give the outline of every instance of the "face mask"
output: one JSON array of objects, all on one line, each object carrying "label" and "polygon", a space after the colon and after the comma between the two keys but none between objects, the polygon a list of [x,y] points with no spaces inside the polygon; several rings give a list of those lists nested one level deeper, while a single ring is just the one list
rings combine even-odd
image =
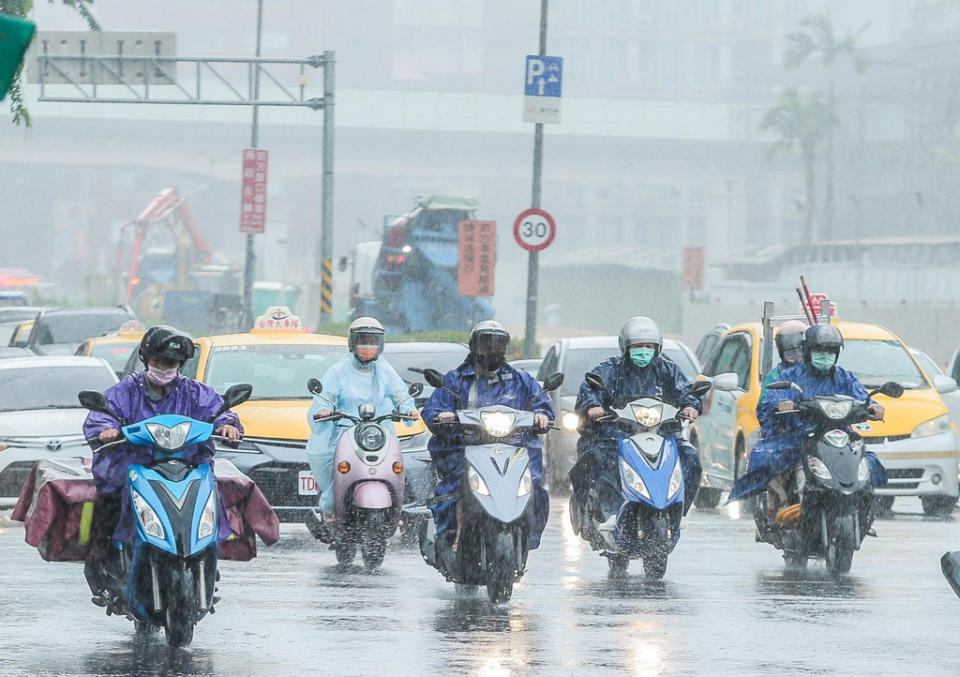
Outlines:
[{"label": "face mask", "polygon": [[790,366],[798,364],[802,359],[802,348],[796,348],[794,349],[789,349],[784,351],[783,356],[783,362]]},{"label": "face mask", "polygon": [[835,365],[837,360],[837,355],[828,351],[815,351],[811,353],[811,362],[815,369],[822,371],[827,371]]},{"label": "face mask", "polygon": [[178,373],[178,368],[173,368],[164,370],[148,366],[146,372],[146,376],[149,381],[155,385],[160,386],[165,386],[172,382],[176,377]]},{"label": "face mask", "polygon": [[635,348],[629,350],[629,355],[633,364],[640,368],[644,368],[649,365],[653,358],[656,351],[651,348]]},{"label": "face mask", "polygon": [[367,363],[377,359],[379,354],[379,348],[376,346],[358,346],[356,349],[355,354],[358,360],[362,363]]}]

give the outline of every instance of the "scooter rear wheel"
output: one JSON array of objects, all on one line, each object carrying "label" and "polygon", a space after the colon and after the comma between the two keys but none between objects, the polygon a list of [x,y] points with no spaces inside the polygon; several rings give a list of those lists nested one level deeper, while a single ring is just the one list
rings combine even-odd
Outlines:
[{"label": "scooter rear wheel", "polygon": [[337,542],[335,545],[335,552],[338,564],[341,566],[347,566],[353,563],[356,552],[356,544],[352,542]]}]

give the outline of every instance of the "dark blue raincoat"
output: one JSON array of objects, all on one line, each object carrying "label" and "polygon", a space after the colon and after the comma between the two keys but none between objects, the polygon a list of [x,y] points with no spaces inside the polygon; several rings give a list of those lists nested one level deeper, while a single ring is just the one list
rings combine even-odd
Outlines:
[{"label": "dark blue raincoat", "polygon": [[[471,386],[478,378],[477,369],[469,362],[465,363],[445,375],[445,387],[461,398],[461,403],[443,389],[437,388],[422,411],[422,417],[433,434],[428,444],[433,466],[439,478],[434,495],[441,496],[458,493],[464,473],[463,433],[457,425],[438,425],[434,422],[440,413],[499,404],[522,410],[531,410],[553,419],[554,413],[549,397],[535,379],[526,372],[505,364],[496,375],[479,378],[475,402],[469,402]],[[526,448],[529,455],[531,472],[535,484],[534,505],[529,524],[529,548],[537,548],[548,516],[549,502],[547,493],[541,486],[543,470],[541,437],[527,430],[513,436],[510,441]],[[431,506],[438,536],[447,530],[456,529],[456,498],[451,497]]]},{"label": "dark blue raincoat", "polygon": [[[859,401],[868,401],[868,391],[851,372],[838,366],[825,373],[821,373],[806,364],[800,364],[781,370],[778,380],[794,382],[804,390],[802,394],[794,389],[782,390],[767,390],[756,408],[762,436],[751,452],[748,463],[748,470],[735,483],[728,500],[738,500],[763,492],[768,482],[776,476],[788,470],[802,460],[801,447],[804,434],[812,429],[811,425],[802,421],[798,415],[777,416],[775,412],[778,404],[785,400],[797,401],[817,396],[838,395],[850,396]],[[872,482],[874,486],[881,486],[887,483],[887,473],[875,453],[867,450],[865,456],[871,469]]]},{"label": "dark blue raincoat", "polygon": [[[618,408],[633,400],[643,397],[654,397],[682,409],[690,406],[702,413],[702,401],[689,393],[691,383],[674,362],[661,355],[657,357],[645,368],[638,368],[622,355],[609,358],[593,369],[592,373],[602,377],[613,399],[613,405]],[[578,443],[578,460],[570,472],[571,484],[577,501],[585,501],[592,479],[605,474],[618,478],[618,440],[624,435],[613,423],[596,423],[589,420],[586,412],[591,408],[604,405],[602,392],[591,389],[584,380],[580,388],[575,408],[582,421]],[[678,440],[678,449],[684,475],[687,508],[691,502],[699,485],[702,470],[696,450],[693,446]],[[620,495],[601,497],[602,504],[613,511],[620,506]]]}]

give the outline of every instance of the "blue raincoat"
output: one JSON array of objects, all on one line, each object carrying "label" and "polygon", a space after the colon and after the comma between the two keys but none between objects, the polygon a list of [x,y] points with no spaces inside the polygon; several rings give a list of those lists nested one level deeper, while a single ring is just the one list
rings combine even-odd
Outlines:
[{"label": "blue raincoat", "polygon": [[355,424],[346,420],[316,422],[313,417],[321,409],[339,410],[357,417],[360,404],[369,403],[375,404],[377,416],[388,414],[398,407],[401,412],[408,413],[415,408],[414,400],[409,398],[407,385],[385,358],[381,357],[363,366],[351,352],[344,356],[328,369],[321,379],[322,387],[321,395],[315,396],[307,414],[307,418],[311,431],[306,447],[307,458],[320,493],[318,507],[326,512],[334,509],[334,498],[332,490],[334,457],[337,443],[342,432]]},{"label": "blue raincoat", "polygon": [[[603,378],[617,408],[640,397],[654,397],[682,409],[690,406],[702,413],[702,401],[689,393],[691,383],[675,363],[662,355],[658,356],[646,368],[638,368],[622,355],[609,358],[591,371]],[[584,379],[574,408],[582,421],[578,443],[578,460],[570,472],[571,484],[577,501],[585,501],[593,478],[606,475],[619,481],[618,458],[618,441],[623,435],[615,424],[590,422],[586,412],[593,407],[603,406],[604,394],[589,387]],[[686,503],[688,508],[696,493],[702,473],[697,451],[693,446],[678,439],[678,448],[684,476]],[[620,506],[621,496],[601,496],[601,504],[613,510]]]},{"label": "blue raincoat", "polygon": [[[762,436],[751,452],[748,463],[748,469],[735,483],[728,500],[737,500],[762,493],[771,479],[788,470],[802,460],[801,448],[803,436],[812,429],[811,425],[802,421],[800,415],[777,416],[775,412],[778,404],[785,400],[797,401],[817,396],[838,395],[847,395],[859,401],[868,401],[868,392],[851,372],[838,366],[823,374],[803,363],[781,370],[778,380],[794,382],[803,389],[803,395],[794,389],[784,390],[767,390],[756,408]],[[887,481],[887,473],[875,453],[867,450],[865,456],[870,466],[873,486],[883,486]]]},{"label": "blue raincoat", "polygon": [[[463,433],[457,426],[435,425],[436,417],[442,412],[452,412],[460,408],[475,408],[498,404],[545,415],[552,420],[555,416],[549,396],[530,374],[505,364],[496,375],[478,379],[477,370],[471,362],[465,361],[460,367],[447,373],[444,380],[445,387],[460,397],[461,405],[445,389],[436,389],[422,412],[423,418],[433,434],[428,444],[433,466],[439,478],[434,495],[439,496],[458,492],[464,475]],[[532,477],[535,485],[534,506],[530,519],[528,545],[531,550],[537,547],[549,513],[549,499],[547,493],[541,486],[543,470],[541,437],[528,430],[513,436],[509,442],[519,444],[527,449]],[[456,529],[456,498],[448,498],[431,506],[438,536],[446,531]],[[474,403],[470,401],[471,386],[477,384]]]},{"label": "blue raincoat", "polygon": [[[148,383],[143,372],[130,375],[106,390],[104,394],[114,411],[131,423],[164,414],[174,414],[186,416],[205,422],[223,405],[223,398],[210,386],[181,375],[177,376],[170,390],[158,398],[157,393]],[[136,445],[120,445],[101,454],[94,454],[92,472],[98,493],[107,496],[119,496],[121,509],[120,519],[113,537],[117,540],[128,542],[132,541],[135,531],[129,496],[129,486],[126,480],[127,472],[131,465],[149,463],[153,458],[152,448]],[[91,411],[82,427],[87,440],[97,438],[105,429],[120,429],[120,423],[110,415]],[[215,451],[211,440],[203,444],[186,447],[180,454],[189,462],[211,464]],[[243,433],[243,428],[236,414],[227,410],[213,421],[214,429],[231,424]],[[221,508],[220,533],[221,541],[230,536],[230,530],[225,513]],[[91,442],[91,446],[95,451],[101,444]]]}]

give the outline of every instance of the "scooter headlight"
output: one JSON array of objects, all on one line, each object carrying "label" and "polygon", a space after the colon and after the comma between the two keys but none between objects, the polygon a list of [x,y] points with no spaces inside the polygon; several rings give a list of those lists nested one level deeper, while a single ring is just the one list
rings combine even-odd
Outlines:
[{"label": "scooter headlight", "polygon": [[165,540],[165,531],[156,513],[139,492],[131,489],[131,494],[135,509],[136,515],[146,534],[161,540]]},{"label": "scooter headlight", "polygon": [[359,426],[356,432],[356,440],[359,446],[366,451],[377,451],[385,445],[386,441],[386,435],[381,427],[375,423]]},{"label": "scooter headlight", "polygon": [[659,425],[662,419],[662,406],[658,405],[653,407],[637,406],[632,406],[633,411],[636,421],[644,427],[651,428]]},{"label": "scooter headlight", "polygon": [[479,474],[472,466],[468,466],[468,482],[471,490],[475,493],[482,496],[489,496],[490,492],[486,484],[483,479]]},{"label": "scooter headlight", "polygon": [[188,438],[191,427],[191,423],[188,420],[171,428],[155,423],[150,423],[145,426],[158,447],[171,451],[176,450],[182,447]]},{"label": "scooter headlight", "polygon": [[671,474],[668,487],[668,498],[674,497],[679,491],[683,484],[683,476],[680,462],[678,459],[675,463],[674,468]]},{"label": "scooter headlight", "polygon": [[651,499],[649,492],[640,476],[621,458],[620,463],[622,479],[625,484],[646,498]]},{"label": "scooter headlight", "polygon": [[836,429],[829,431],[823,435],[823,440],[832,446],[839,448],[845,448],[849,443],[850,439],[848,433],[842,430]]},{"label": "scooter headlight", "polygon": [[838,401],[818,398],[818,405],[822,412],[829,418],[833,420],[842,420],[848,416],[853,406],[853,400],[842,400]]},{"label": "scooter headlight", "polygon": [[832,475],[824,462],[818,458],[812,456],[808,458],[808,464],[811,471],[817,478],[824,480],[832,480]]},{"label": "scooter headlight", "polygon": [[569,432],[575,432],[578,428],[580,424],[580,416],[574,412],[567,411],[562,413],[560,421],[562,429]]},{"label": "scooter headlight", "polygon": [[197,536],[198,540],[206,538],[214,534],[216,519],[216,491],[212,491],[208,499],[201,515]]},{"label": "scooter headlight", "polygon": [[481,422],[486,433],[490,436],[500,438],[509,436],[514,430],[516,419],[515,413],[492,411],[481,412]]},{"label": "scooter headlight", "polygon": [[522,475],[517,492],[517,496],[520,497],[526,496],[530,494],[532,490],[532,474],[530,469],[528,466]]},{"label": "scooter headlight", "polygon": [[869,465],[866,458],[862,458],[859,465],[858,472],[858,480],[862,482],[870,479],[871,474]]}]

